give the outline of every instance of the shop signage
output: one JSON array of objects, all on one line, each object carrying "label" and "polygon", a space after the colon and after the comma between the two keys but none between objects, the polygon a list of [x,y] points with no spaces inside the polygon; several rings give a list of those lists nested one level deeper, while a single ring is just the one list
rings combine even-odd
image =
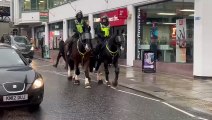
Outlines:
[{"label": "shop signage", "polygon": [[128,15],[128,12],[126,8],[120,8],[122,9],[118,9],[118,18],[121,19],[127,19]]},{"label": "shop signage", "polygon": [[186,61],[186,46],[187,32],[186,19],[179,19],[177,20],[176,21],[176,62],[178,62],[185,63]]},{"label": "shop signage", "polygon": [[43,22],[48,22],[49,20],[49,13],[47,12],[40,12],[40,21]]},{"label": "shop signage", "polygon": [[156,72],[156,65],[155,56],[154,52],[150,51],[144,51],[143,54],[142,64],[142,68],[143,72]]},{"label": "shop signage", "polygon": [[104,15],[108,16],[109,22],[110,22],[110,26],[121,26],[126,25],[126,19],[120,19],[118,14],[118,10],[114,10],[116,11],[112,11],[105,13],[100,14],[100,16],[104,16]]},{"label": "shop signage", "polygon": [[171,31],[171,37],[172,39],[170,43],[170,46],[174,48],[176,47],[176,25],[174,25],[170,27]]},{"label": "shop signage", "polygon": [[143,15],[145,12],[145,11],[139,8],[137,10],[137,46],[136,44],[137,48],[136,47],[137,51],[137,54],[136,52],[137,59],[141,59],[141,49],[140,51],[141,47],[140,48],[141,45],[141,40],[143,37],[143,28],[142,24],[143,24],[145,19]]}]

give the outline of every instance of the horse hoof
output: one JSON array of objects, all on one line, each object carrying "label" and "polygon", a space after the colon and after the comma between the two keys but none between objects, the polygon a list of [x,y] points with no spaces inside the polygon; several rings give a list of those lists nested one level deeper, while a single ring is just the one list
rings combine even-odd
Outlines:
[{"label": "horse hoof", "polygon": [[91,86],[85,86],[86,89],[91,89]]},{"label": "horse hoof", "polygon": [[98,80],[98,84],[100,85],[103,84],[103,80]]},{"label": "horse hoof", "polygon": [[106,81],[106,84],[109,88],[111,85],[112,84],[108,81]]},{"label": "horse hoof", "polygon": [[72,81],[72,76],[68,77],[68,80],[71,81]]},{"label": "horse hoof", "polygon": [[85,86],[86,89],[90,89],[92,87],[90,86]]},{"label": "horse hoof", "polygon": [[118,81],[113,81],[112,83],[113,87],[117,87],[118,83]]},{"label": "horse hoof", "polygon": [[86,89],[90,89],[91,88],[90,84],[86,84],[85,87]]},{"label": "horse hoof", "polygon": [[78,80],[74,80],[74,84],[76,85],[80,85],[80,81]]}]

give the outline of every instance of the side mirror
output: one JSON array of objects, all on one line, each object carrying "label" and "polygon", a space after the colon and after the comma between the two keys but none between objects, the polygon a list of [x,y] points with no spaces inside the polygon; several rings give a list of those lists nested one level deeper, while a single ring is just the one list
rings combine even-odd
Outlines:
[{"label": "side mirror", "polygon": [[30,63],[33,61],[29,58],[26,58],[27,62]]}]

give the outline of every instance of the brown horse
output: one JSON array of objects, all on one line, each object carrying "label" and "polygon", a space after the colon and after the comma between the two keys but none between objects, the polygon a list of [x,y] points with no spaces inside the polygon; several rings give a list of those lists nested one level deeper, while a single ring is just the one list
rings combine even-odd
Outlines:
[{"label": "brown horse", "polygon": [[[90,75],[89,77],[90,65],[90,58],[92,53],[91,52],[91,37],[90,33],[84,33],[79,39],[73,38],[73,43],[71,49],[70,51],[69,49],[69,55],[66,56],[68,68],[68,79],[71,80],[73,79],[75,84],[79,85],[80,83],[78,77],[80,73],[79,65],[81,64],[83,69],[84,69],[85,75],[85,88],[91,88],[90,81],[91,83]],[[73,72],[75,73],[72,73]]]}]

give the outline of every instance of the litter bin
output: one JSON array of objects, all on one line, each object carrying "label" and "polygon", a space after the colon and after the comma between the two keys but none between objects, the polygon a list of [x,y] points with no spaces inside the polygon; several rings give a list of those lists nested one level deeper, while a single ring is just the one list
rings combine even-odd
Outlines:
[{"label": "litter bin", "polygon": [[145,51],[143,52],[142,63],[142,71],[148,73],[155,73],[156,71],[156,61],[155,57],[156,57],[155,53],[152,51]]},{"label": "litter bin", "polygon": [[48,46],[46,44],[44,47],[44,52],[43,50],[44,54],[43,54],[45,59],[50,59],[50,51]]}]

